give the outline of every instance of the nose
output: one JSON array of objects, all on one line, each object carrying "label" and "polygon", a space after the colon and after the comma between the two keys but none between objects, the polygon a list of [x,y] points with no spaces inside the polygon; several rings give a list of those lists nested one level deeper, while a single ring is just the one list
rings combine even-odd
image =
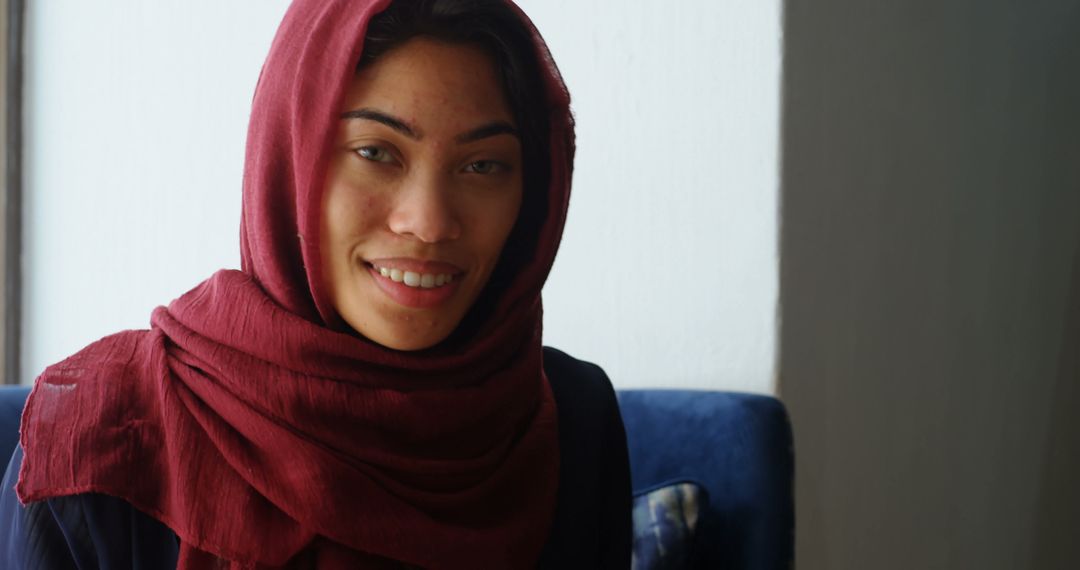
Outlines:
[{"label": "nose", "polygon": [[418,176],[397,193],[396,199],[388,220],[389,229],[399,235],[411,237],[426,243],[436,243],[454,240],[461,236],[461,222],[455,210],[449,186],[440,182],[436,176]]}]

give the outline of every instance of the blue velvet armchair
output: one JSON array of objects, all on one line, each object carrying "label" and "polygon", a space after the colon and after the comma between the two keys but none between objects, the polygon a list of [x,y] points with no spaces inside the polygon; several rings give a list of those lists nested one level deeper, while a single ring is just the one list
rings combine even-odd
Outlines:
[{"label": "blue velvet armchair", "polygon": [[[639,497],[674,484],[691,483],[702,490],[701,509],[697,514],[689,567],[696,568],[754,570],[774,570],[792,568],[794,537],[792,435],[785,408],[772,397],[733,393],[675,390],[625,390],[618,393],[621,412],[626,426],[634,494]],[[20,413],[30,389],[24,387],[0,387],[0,453],[6,459],[17,444]]]}]

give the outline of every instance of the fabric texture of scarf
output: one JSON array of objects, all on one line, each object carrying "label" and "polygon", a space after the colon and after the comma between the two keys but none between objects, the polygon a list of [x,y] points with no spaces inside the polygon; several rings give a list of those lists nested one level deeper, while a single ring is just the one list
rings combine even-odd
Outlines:
[{"label": "fabric texture of scarf", "polygon": [[540,291],[553,262],[565,219],[574,149],[568,94],[542,40],[525,16],[516,10],[533,34],[547,92],[551,133],[551,180],[537,252],[490,303],[493,309],[469,337],[415,353],[393,351],[358,337],[343,327],[322,287],[318,232],[327,153],[344,93],[359,60],[368,21],[390,4],[388,0],[295,0],[286,13],[261,74],[252,109],[245,163],[241,241],[242,271],[223,270],[151,316],[151,330],[122,332],[99,341],[41,373],[24,411],[21,440],[25,455],[16,492],[24,502],[93,491],[119,497],[171,527],[181,541],[180,568],[233,567],[382,568],[404,564],[430,568],[522,568],[532,566],[547,538],[555,504],[559,455],[555,404],[542,369]]}]

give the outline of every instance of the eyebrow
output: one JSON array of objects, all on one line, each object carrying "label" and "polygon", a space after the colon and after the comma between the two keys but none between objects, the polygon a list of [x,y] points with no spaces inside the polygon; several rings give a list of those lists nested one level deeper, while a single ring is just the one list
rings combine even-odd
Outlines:
[{"label": "eyebrow", "polygon": [[519,137],[517,130],[511,125],[504,121],[495,121],[458,135],[454,138],[457,143],[469,143],[495,136],[506,134]]},{"label": "eyebrow", "polygon": [[413,139],[417,139],[421,138],[414,129],[402,120],[380,111],[367,108],[362,108],[343,113],[341,119],[361,119],[373,121],[384,125]]},{"label": "eyebrow", "polygon": [[[346,112],[341,115],[341,119],[361,119],[380,123],[414,140],[419,140],[423,135],[403,120],[381,111],[369,108],[362,108]],[[519,138],[520,136],[516,128],[506,121],[496,120],[455,136],[454,140],[460,144],[475,142],[490,137],[507,134]]]}]

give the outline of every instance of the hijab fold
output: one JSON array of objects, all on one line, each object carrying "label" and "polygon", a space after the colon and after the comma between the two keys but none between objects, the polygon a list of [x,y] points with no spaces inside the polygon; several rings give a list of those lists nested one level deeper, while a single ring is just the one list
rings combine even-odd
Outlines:
[{"label": "hijab fold", "polygon": [[342,325],[321,285],[318,231],[326,155],[343,94],[359,59],[368,22],[389,0],[295,0],[283,20],[261,74],[253,104],[246,154],[241,235],[242,271],[222,270],[151,316],[150,330],[126,331],[102,339],[41,373],[24,411],[21,439],[25,454],[17,490],[23,502],[95,491],[121,498],[175,530],[181,542],[180,568],[202,568],[228,561],[228,567],[387,568],[408,564],[427,568],[531,568],[547,538],[555,502],[558,467],[556,409],[542,366],[540,290],[553,261],[565,218],[574,145],[568,95],[542,41],[520,9],[522,21],[532,31],[548,92],[552,161],[547,213],[534,257],[490,303],[495,309],[471,337],[417,352],[397,352],[360,338]]}]

